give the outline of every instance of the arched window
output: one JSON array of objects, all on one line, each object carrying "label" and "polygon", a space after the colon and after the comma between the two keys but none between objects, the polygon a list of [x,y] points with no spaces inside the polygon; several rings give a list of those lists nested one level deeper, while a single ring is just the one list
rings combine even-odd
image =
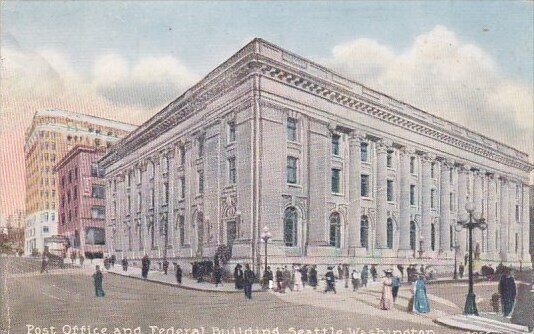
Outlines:
[{"label": "arched window", "polygon": [[394,248],[393,247],[393,222],[391,218],[388,218],[387,221],[387,247],[390,249]]},{"label": "arched window", "polygon": [[416,246],[416,225],[414,221],[411,221],[410,224],[410,248],[413,250],[415,250]]},{"label": "arched window", "polygon": [[341,226],[340,217],[339,213],[336,212],[331,214],[330,219],[330,246],[337,247],[335,248],[340,248],[341,246]]},{"label": "arched window", "polygon": [[364,215],[361,217],[360,234],[360,239],[361,247],[364,248],[368,248],[369,241],[368,234],[369,226],[368,217]]},{"label": "arched window", "polygon": [[285,210],[284,217],[284,242],[286,246],[297,246],[297,226],[298,216],[296,208],[290,207]]},{"label": "arched window", "polygon": [[151,162],[149,162],[147,168],[148,173],[149,177],[149,179],[153,179],[154,177],[154,164]]},{"label": "arched window", "polygon": [[435,243],[436,239],[435,232],[435,224],[431,224],[431,250],[434,251],[435,249]]}]

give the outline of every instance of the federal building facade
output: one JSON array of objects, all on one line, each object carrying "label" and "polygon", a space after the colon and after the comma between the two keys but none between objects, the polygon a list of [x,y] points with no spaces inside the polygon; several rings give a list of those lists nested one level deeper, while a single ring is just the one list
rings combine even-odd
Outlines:
[{"label": "federal building facade", "polygon": [[455,256],[462,259],[467,250],[466,231],[456,231],[455,225],[469,200],[487,220],[488,230],[474,232],[475,252],[482,261],[529,265],[529,172],[533,169],[526,154],[459,125],[437,117],[345,78],[321,66],[260,39],[255,39],[210,73],[206,77],[113,147],[100,163],[106,170],[106,227],[109,254],[136,260],[146,254],[155,260],[166,258],[184,262],[213,257],[219,244],[232,247],[232,262],[251,262],[258,270],[265,254],[260,235],[266,226],[273,236],[268,242],[269,263],[361,264],[368,263],[392,264],[425,263],[451,267]]}]

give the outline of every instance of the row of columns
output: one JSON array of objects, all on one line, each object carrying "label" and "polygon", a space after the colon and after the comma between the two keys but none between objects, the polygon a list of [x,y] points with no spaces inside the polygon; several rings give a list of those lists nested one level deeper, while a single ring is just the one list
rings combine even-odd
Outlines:
[{"label": "row of columns", "polygon": [[[423,251],[429,251],[432,234],[431,226],[433,217],[431,205],[432,173],[432,164],[438,159],[440,163],[433,166],[441,166],[439,188],[440,192],[439,221],[439,247],[440,252],[450,251],[452,242],[450,229],[459,218],[458,214],[464,209],[468,200],[472,200],[477,211],[482,212],[483,207],[488,208],[484,213],[488,226],[487,232],[475,231],[474,236],[475,241],[486,246],[484,251],[492,257],[496,257],[499,250],[506,253],[512,251],[511,247],[515,240],[516,227],[515,206],[515,187],[504,177],[465,165],[443,158],[438,158],[434,154],[424,153],[422,157],[420,186],[421,196],[421,235],[427,242],[423,244]],[[366,138],[365,134],[353,131],[349,139],[349,153],[350,157],[349,170],[348,249],[354,253],[355,249],[360,248],[360,222],[362,202],[361,197],[361,144]],[[392,142],[380,139],[376,144],[376,185],[375,204],[376,212],[375,249],[387,249],[387,221],[388,217],[387,188],[387,152],[392,146]],[[399,250],[411,251],[410,236],[410,223],[412,219],[410,196],[411,175],[410,170],[410,159],[416,153],[413,148],[399,147],[399,164],[398,173],[400,173],[399,188],[400,198],[397,199],[399,214]],[[528,186],[522,185],[521,221],[522,225],[521,256],[528,256]],[[460,231],[452,234],[458,243],[460,254],[466,254],[466,231]],[[451,192],[457,196],[457,205],[451,213]],[[471,174],[473,179],[473,191],[468,193]],[[496,216],[495,208],[498,202],[500,206],[500,217]],[[451,184],[451,168],[455,168],[458,174],[453,176]],[[496,244],[496,234],[498,230],[500,244]],[[486,193],[483,188],[486,183]]]}]

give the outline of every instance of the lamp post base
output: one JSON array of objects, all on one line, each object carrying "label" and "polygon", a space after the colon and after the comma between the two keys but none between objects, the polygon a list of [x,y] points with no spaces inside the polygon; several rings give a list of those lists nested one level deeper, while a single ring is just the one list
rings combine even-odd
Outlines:
[{"label": "lamp post base", "polygon": [[476,304],[476,298],[474,293],[468,293],[467,296],[463,314],[466,315],[474,315],[479,316]]}]

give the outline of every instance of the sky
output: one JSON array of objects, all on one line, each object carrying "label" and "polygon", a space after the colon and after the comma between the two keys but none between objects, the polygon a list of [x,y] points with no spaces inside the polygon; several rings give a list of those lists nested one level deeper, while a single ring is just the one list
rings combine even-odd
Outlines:
[{"label": "sky", "polygon": [[28,127],[36,109],[59,108],[140,124],[150,117],[255,37],[260,37],[335,70],[345,76],[432,113],[455,122],[533,155],[534,111],[534,70],[533,65],[534,3],[529,1],[437,1],[277,2],[226,2],[59,1],[41,2],[1,1],[0,6],[0,84],[0,215],[24,208],[24,129]]}]

